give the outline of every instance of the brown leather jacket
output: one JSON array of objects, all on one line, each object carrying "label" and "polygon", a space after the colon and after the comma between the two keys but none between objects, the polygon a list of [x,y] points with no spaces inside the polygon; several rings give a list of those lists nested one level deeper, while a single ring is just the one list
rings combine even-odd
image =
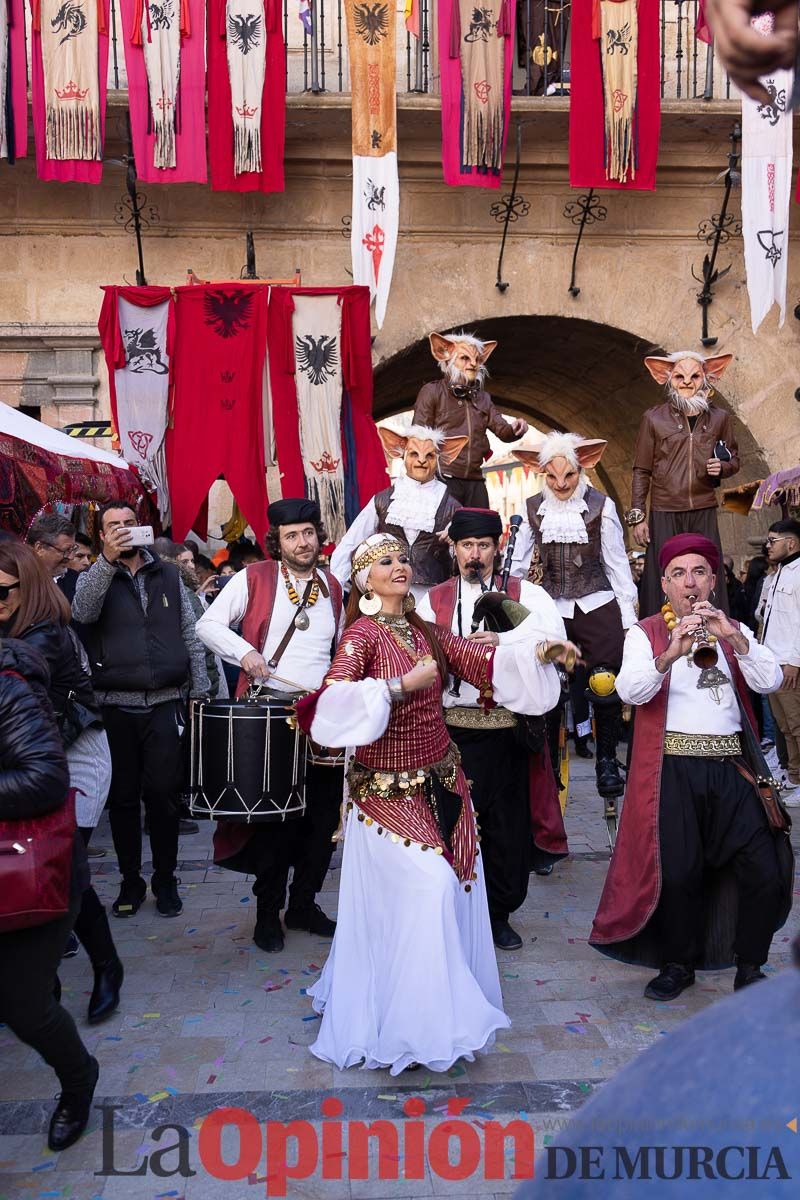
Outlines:
[{"label": "brown leather jacket", "polygon": [[442,429],[449,436],[468,436],[470,440],[462,452],[443,472],[445,476],[478,480],[482,479],[481,464],[492,453],[486,433],[487,427],[504,442],[516,441],[518,436],[496,408],[487,392],[480,390],[469,398],[460,399],[453,395],[445,379],[424,384],[416,399],[413,418],[414,423]]},{"label": "brown leather jacket", "polygon": [[716,442],[723,439],[732,455],[730,462],[722,462],[722,479],[727,478],[739,471],[738,449],[730,413],[712,404],[708,412],[699,416],[692,432],[685,416],[677,412],[670,403],[666,402],[647,411],[642,418],[635,447],[632,486],[632,507],[644,510],[649,490],[651,510],[673,512],[716,507],[718,491],[706,471],[706,463],[711,457]]}]

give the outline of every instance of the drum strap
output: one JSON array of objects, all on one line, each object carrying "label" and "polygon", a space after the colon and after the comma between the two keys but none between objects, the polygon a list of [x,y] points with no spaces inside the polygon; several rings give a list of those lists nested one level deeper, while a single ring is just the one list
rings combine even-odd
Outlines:
[{"label": "drum strap", "polygon": [[293,636],[297,627],[295,623],[296,616],[306,608],[316,578],[312,576],[306,585],[301,601],[291,619],[290,623],[281,640],[267,664],[271,671],[274,671]]}]

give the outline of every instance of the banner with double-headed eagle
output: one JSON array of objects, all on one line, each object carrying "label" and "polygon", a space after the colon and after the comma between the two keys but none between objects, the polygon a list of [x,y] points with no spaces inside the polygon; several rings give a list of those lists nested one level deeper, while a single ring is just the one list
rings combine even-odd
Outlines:
[{"label": "banner with double-headed eagle", "polygon": [[307,496],[317,501],[329,540],[339,542],[345,531],[345,479],[342,445],[342,307],[337,294],[315,296],[296,294],[292,319],[300,444]]},{"label": "banner with double-headed eagle", "polygon": [[99,183],[101,179],[108,51],[109,0],[32,0],[32,90],[37,169],[40,178]]},{"label": "banner with double-headed eagle", "polygon": [[[750,303],[752,329],[755,333],[775,302],[779,305],[781,326],[785,318],[793,146],[792,141],[793,119],[786,106],[793,88],[793,71],[779,70],[761,79],[770,99],[763,104],[742,95],[742,228],[747,286]],[[765,13],[750,22],[756,30],[765,35],[773,28],[773,14]]]},{"label": "banner with double-headed eagle", "polygon": [[471,0],[439,0],[439,45],[442,101],[442,154],[444,179],[448,185],[500,188],[510,109],[513,58],[514,0],[498,0],[484,8]]},{"label": "banner with double-headed eagle", "polygon": [[286,69],[280,0],[208,0],[208,109],[209,155],[212,188],[216,190],[282,192],[284,185],[283,153],[285,130],[285,97]]},{"label": "banner with double-headed eagle", "polygon": [[391,0],[344,0],[348,37],[352,101],[353,189],[351,231],[351,246],[354,283],[369,286],[378,328],[383,324],[393,271],[399,222],[399,187],[396,146],[396,10]]}]

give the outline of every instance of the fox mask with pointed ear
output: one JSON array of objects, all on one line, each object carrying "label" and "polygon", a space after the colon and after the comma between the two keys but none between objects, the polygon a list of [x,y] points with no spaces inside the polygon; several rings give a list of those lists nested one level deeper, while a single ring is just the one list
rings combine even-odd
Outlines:
[{"label": "fox mask with pointed ear", "polygon": [[387,458],[402,458],[408,475],[419,483],[426,483],[434,478],[439,460],[447,466],[456,459],[470,440],[465,436],[444,436],[439,430],[427,429],[423,427],[413,427],[404,435],[386,427],[380,427],[379,433]]},{"label": "fox mask with pointed ear", "polygon": [[649,356],[644,359],[645,365],[656,382],[667,387],[671,398],[675,398],[678,402],[703,404],[709,400],[713,387],[733,359],[733,354],[706,357],[689,353],[678,352],[670,356]]},{"label": "fox mask with pointed ear", "polygon": [[448,382],[455,385],[468,385],[475,382],[482,383],[486,375],[486,362],[497,345],[497,341],[483,341],[469,334],[442,335],[438,333],[430,333],[429,340],[432,352]]},{"label": "fox mask with pointed ear", "polygon": [[600,460],[608,444],[606,440],[581,438],[577,435],[553,433],[544,439],[538,449],[511,451],[514,457],[546,477],[548,485],[559,500],[567,500],[577,488],[584,470],[593,468]]}]

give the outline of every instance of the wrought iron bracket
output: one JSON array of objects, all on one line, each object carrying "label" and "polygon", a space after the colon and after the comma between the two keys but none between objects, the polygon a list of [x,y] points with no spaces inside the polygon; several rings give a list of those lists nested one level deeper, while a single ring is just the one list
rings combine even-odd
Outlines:
[{"label": "wrought iron bracket", "polygon": [[710,252],[704,256],[700,276],[692,266],[692,277],[702,285],[696,300],[702,309],[702,346],[709,347],[715,346],[719,338],[709,335],[708,310],[713,300],[715,286],[729,273],[732,263],[720,270],[716,266],[719,247],[726,244],[733,236],[740,236],[742,231],[741,220],[737,220],[728,210],[732,189],[741,183],[739,143],[741,139],[741,128],[737,121],[733,127],[730,135],[731,149],[728,155],[728,165],[721,177],[725,180],[722,205],[719,212],[699,224],[697,238],[710,247]]},{"label": "wrought iron bracket", "polygon": [[519,178],[522,142],[522,125],[517,121],[516,132],[516,148],[515,167],[511,192],[490,206],[490,215],[498,222],[503,222],[503,231],[500,248],[495,286],[503,294],[508,288],[510,284],[502,279],[502,271],[504,254],[509,224],[528,214],[530,205],[523,196],[516,193]]},{"label": "wrought iron bracket", "polygon": [[145,194],[138,191],[136,170],[129,117],[128,126],[129,149],[123,160],[126,164],[126,192],[115,206],[115,221],[128,232],[133,231],[136,240],[138,260],[138,267],[136,271],[136,286],[147,286],[143,257],[142,233],[161,220],[157,205],[147,205],[147,198]]},{"label": "wrought iron bracket", "polygon": [[252,230],[248,230],[246,234],[246,261],[240,273],[240,278],[244,280],[257,280],[259,277],[256,271],[256,258],[254,242],[254,238]]},{"label": "wrought iron bracket", "polygon": [[606,206],[601,204],[592,187],[588,193],[578,196],[576,200],[567,202],[563,211],[563,216],[579,227],[573,253],[571,276],[568,292],[574,298],[580,294],[580,289],[576,284],[577,259],[585,226],[606,221],[608,211]]}]

